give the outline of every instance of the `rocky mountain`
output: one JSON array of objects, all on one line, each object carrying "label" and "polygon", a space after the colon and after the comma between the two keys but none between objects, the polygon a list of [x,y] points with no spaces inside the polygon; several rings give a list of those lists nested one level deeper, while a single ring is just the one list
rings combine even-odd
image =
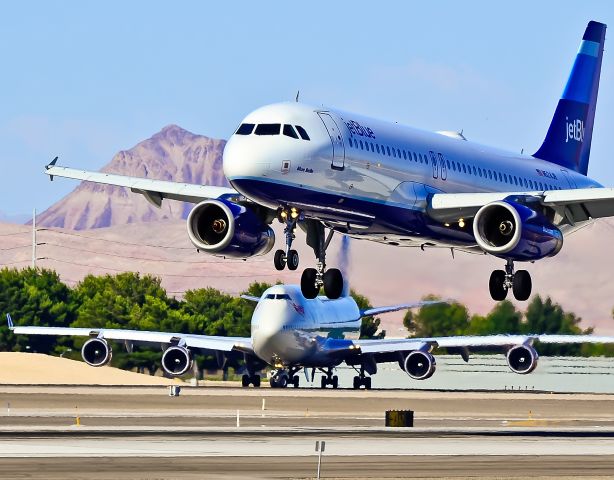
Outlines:
[{"label": "rocky mountain", "polygon": [[[110,173],[190,183],[224,186],[228,185],[222,171],[222,154],[226,142],[191,133],[175,125],[169,125],[148,139],[127,150],[118,152],[102,171]],[[139,195],[134,194],[125,188],[82,182],[75,190],[38,216],[37,223],[42,226],[81,230],[128,224],[181,218],[185,218],[191,206],[180,202],[164,201],[161,209],[155,208]]]}]

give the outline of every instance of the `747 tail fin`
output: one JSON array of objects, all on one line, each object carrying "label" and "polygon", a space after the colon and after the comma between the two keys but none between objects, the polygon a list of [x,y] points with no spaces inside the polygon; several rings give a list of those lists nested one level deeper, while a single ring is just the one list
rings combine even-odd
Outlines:
[{"label": "747 tail fin", "polygon": [[568,81],[557,107],[549,129],[542,145],[533,156],[557,164],[563,167],[586,175],[588,168],[592,135],[606,29],[606,25],[591,20],[587,26]]}]

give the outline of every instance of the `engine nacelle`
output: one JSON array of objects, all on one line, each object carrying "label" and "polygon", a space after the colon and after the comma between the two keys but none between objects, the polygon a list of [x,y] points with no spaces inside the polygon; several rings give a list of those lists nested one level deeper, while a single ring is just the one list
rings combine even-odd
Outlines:
[{"label": "engine nacelle", "polygon": [[112,349],[106,340],[99,338],[92,338],[84,343],[81,352],[83,360],[90,366],[99,367],[108,364],[112,358]]},{"label": "engine nacelle", "polygon": [[180,346],[171,346],[164,351],[161,361],[162,367],[167,374],[174,376],[180,376],[186,373],[192,366],[193,361],[191,353],[187,348]]},{"label": "engine nacelle", "polygon": [[515,373],[520,374],[528,374],[534,371],[537,366],[538,360],[538,353],[532,346],[526,345],[519,345],[508,350],[507,355],[507,360],[509,368]]},{"label": "engine nacelle", "polygon": [[275,242],[275,236],[273,230],[267,225],[251,210],[241,205],[225,200],[207,200],[200,203],[191,210],[187,220],[187,228],[189,237],[193,245],[200,250],[209,253],[227,257],[244,258],[268,253],[272,248]]},{"label": "engine nacelle", "polygon": [[411,378],[417,380],[422,380],[430,378],[436,370],[436,362],[434,356],[427,352],[419,351],[413,351],[406,356],[404,363],[404,369]]},{"label": "engine nacelle", "polygon": [[510,200],[492,202],[483,206],[476,214],[473,224],[473,234],[479,246],[485,251],[493,255],[508,259],[523,261],[530,261],[556,255],[563,246],[563,234],[546,217],[526,206]]}]

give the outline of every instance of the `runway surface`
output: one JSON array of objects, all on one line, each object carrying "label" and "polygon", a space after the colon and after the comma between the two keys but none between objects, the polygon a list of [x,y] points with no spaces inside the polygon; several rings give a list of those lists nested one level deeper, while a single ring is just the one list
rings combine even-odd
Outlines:
[{"label": "runway surface", "polygon": [[[319,390],[285,390],[200,387],[183,389],[179,397],[169,397],[165,387],[16,387],[0,386],[0,478],[90,479],[293,478],[314,478],[317,459],[313,448],[316,440],[327,441],[321,478],[524,478],[611,478],[614,473],[614,395],[512,393]],[[415,428],[394,429],[384,428],[384,411],[390,409],[414,409]]]}]

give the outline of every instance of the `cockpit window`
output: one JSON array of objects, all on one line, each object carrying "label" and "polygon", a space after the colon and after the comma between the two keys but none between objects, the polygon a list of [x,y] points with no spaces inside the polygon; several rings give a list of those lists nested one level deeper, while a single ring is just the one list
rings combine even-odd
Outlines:
[{"label": "cockpit window", "polygon": [[265,297],[265,299],[269,299],[286,300],[291,300],[291,297],[287,294],[267,294]]},{"label": "cockpit window", "polygon": [[296,125],[296,128],[299,134],[303,140],[310,140],[310,138],[305,130],[302,126]]},{"label": "cockpit window", "polygon": [[293,126],[288,124],[284,124],[283,129],[283,135],[296,139],[298,139],[299,138]]},{"label": "cockpit window", "polygon": [[235,133],[238,135],[250,135],[252,132],[255,126],[255,124],[245,123],[241,124]]},{"label": "cockpit window", "polygon": [[281,124],[258,124],[255,130],[255,135],[279,135],[281,128]]}]

